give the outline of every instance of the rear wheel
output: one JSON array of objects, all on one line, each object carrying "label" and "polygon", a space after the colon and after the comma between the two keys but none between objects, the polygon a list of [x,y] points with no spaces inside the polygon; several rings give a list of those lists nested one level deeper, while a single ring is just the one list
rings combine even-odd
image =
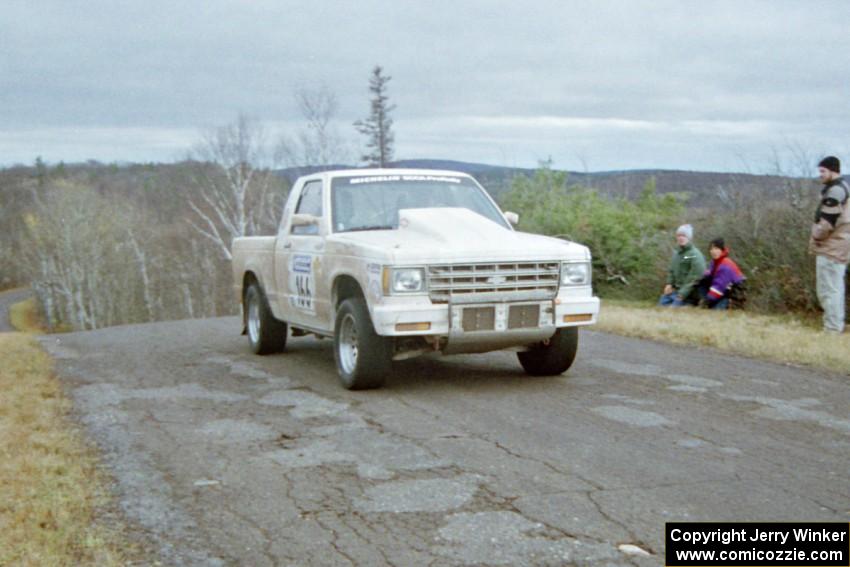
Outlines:
[{"label": "rear wheel", "polygon": [[342,384],[345,388],[353,390],[377,388],[383,385],[386,375],[390,372],[392,357],[392,343],[390,339],[376,335],[365,300],[359,296],[344,300],[337,311],[334,338],[334,355],[339,376]]},{"label": "rear wheel", "polygon": [[272,313],[265,295],[257,282],[250,284],[245,294],[244,304],[247,332],[251,349],[256,354],[263,355],[282,351],[285,347],[288,332],[287,323],[276,319]]},{"label": "rear wheel", "polygon": [[520,362],[526,373],[535,376],[545,376],[561,374],[570,368],[575,359],[578,346],[578,328],[574,327],[560,328],[549,340],[534,344],[528,351],[517,353]]}]

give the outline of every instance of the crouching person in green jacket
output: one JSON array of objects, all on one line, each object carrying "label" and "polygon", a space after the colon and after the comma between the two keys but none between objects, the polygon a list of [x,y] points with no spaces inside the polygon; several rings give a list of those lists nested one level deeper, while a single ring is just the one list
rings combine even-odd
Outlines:
[{"label": "crouching person in green jacket", "polygon": [[679,227],[676,232],[676,239],[678,246],[672,257],[666,285],[658,304],[660,306],[667,306],[678,307],[697,304],[699,300],[697,286],[706,268],[704,256],[692,243],[693,235],[692,225],[686,224]]}]

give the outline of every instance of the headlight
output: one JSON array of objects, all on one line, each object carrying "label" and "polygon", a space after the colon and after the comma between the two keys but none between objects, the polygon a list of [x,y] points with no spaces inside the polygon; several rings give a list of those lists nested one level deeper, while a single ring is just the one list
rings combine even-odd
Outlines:
[{"label": "headlight", "polygon": [[590,278],[591,272],[589,263],[585,262],[563,262],[561,269],[561,285],[565,286],[586,285],[590,283]]},{"label": "headlight", "polygon": [[391,285],[393,293],[408,293],[425,291],[425,277],[424,270],[420,268],[404,268],[402,269],[394,269],[392,273],[392,280]]}]

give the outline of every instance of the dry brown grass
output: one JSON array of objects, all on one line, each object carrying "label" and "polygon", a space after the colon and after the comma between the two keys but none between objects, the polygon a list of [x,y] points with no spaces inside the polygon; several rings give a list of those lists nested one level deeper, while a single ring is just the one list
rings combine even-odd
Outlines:
[{"label": "dry brown grass", "polygon": [[828,335],[792,317],[758,315],[743,311],[718,312],[701,309],[682,309],[660,308],[614,301],[604,301],[597,329],[604,331],[634,337],[655,339],[682,345],[694,345],[706,346],[733,353],[783,363],[807,365],[850,375],[850,332],[839,335]]},{"label": "dry brown grass", "polygon": [[12,326],[19,331],[24,332],[40,333],[45,331],[40,319],[34,298],[29,298],[20,302],[12,304],[9,308],[9,319]]},{"label": "dry brown grass", "polygon": [[85,444],[80,433],[69,420],[70,402],[64,397],[57,379],[53,376],[51,360],[30,335],[19,333],[0,333],[0,470],[0,565],[51,566],[82,565],[122,565],[125,561],[126,553],[119,528],[99,525],[94,515],[98,509],[108,503],[104,480],[97,471],[95,454]]}]

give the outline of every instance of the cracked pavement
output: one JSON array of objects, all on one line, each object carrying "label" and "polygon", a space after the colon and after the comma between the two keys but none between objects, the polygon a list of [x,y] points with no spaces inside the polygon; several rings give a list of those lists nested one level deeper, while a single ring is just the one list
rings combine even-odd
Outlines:
[{"label": "cracked pavement", "polygon": [[577,364],[561,377],[534,378],[524,375],[512,352],[401,361],[384,390],[350,393],[337,384],[330,340],[290,339],[286,353],[265,357],[252,356],[235,317],[139,325],[42,337],[83,423],[115,481],[115,494],[136,538],[151,548],[151,563],[174,565],[663,565],[664,521],[850,521],[850,384],[847,376],[754,361],[723,354],[583,331]]}]

